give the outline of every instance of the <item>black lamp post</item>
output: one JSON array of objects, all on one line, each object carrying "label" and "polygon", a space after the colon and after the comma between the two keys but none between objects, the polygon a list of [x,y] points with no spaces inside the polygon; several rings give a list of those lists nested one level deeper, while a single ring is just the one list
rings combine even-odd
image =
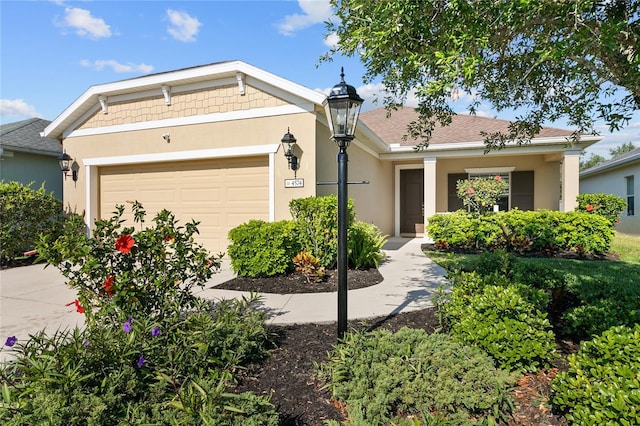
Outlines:
[{"label": "black lamp post", "polygon": [[338,280],[338,338],[342,339],[347,330],[347,295],[348,291],[347,280],[348,259],[347,254],[348,213],[347,208],[348,193],[347,189],[348,181],[348,160],[347,149],[350,143],[354,139],[355,131],[361,106],[364,101],[357,93],[354,87],[346,84],[344,80],[344,70],[341,68],[341,82],[333,87],[324,104],[332,137],[338,146],[339,150],[337,155],[338,177],[337,183],[338,189],[338,249],[337,258]]}]

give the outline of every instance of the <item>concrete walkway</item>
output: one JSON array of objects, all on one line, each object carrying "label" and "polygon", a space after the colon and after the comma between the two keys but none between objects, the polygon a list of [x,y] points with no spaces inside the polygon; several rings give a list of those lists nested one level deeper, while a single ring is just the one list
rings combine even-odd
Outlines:
[{"label": "concrete walkway", "polygon": [[[75,299],[75,291],[67,287],[64,278],[55,267],[44,268],[41,264],[0,271],[0,347],[10,335],[21,339],[45,329],[50,333],[56,330],[83,325],[84,316],[76,312],[74,306],[64,306]],[[381,283],[367,288],[348,291],[348,319],[360,319],[397,314],[431,306],[431,296],[440,285],[446,284],[444,269],[431,261],[420,250],[421,239],[390,238],[384,247],[387,257],[379,269],[384,279]],[[337,321],[337,292],[325,293],[280,295],[276,294],[262,294],[261,306],[269,315],[268,321],[273,324],[316,323]],[[245,296],[250,293],[216,289],[215,286],[234,277],[228,262],[225,258],[221,271],[215,275],[198,294],[203,297],[213,299],[231,298]]]},{"label": "concrete walkway", "polygon": [[[387,258],[379,267],[379,271],[385,280],[374,286],[349,291],[347,299],[347,311],[349,319],[360,319],[397,314],[432,306],[431,296],[440,285],[446,284],[444,269],[430,260],[420,249],[421,239],[390,238],[383,248]],[[269,322],[273,324],[322,323],[337,321],[337,292],[329,293],[295,294],[262,294],[262,307],[269,315]],[[211,299],[226,299],[243,296],[249,296],[248,292],[215,289],[215,285],[234,276],[223,276],[229,271],[224,271],[220,277],[215,277],[211,284],[206,286],[201,296]]]}]

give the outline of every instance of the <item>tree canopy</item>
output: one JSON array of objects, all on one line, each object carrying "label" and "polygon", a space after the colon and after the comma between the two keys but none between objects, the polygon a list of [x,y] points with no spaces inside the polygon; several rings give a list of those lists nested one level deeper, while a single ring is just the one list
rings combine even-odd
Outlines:
[{"label": "tree canopy", "polygon": [[499,148],[509,141],[526,142],[538,133],[543,123],[564,118],[569,126],[576,128],[576,133],[595,133],[595,120],[604,120],[612,131],[628,123],[634,111],[640,110],[640,0],[475,0],[420,0],[330,0],[336,11],[336,22],[327,22],[327,30],[340,38],[338,44],[321,59],[329,60],[338,53],[350,56],[359,56],[366,68],[365,83],[371,83],[380,77],[388,93],[383,103],[390,111],[404,103],[409,94],[414,93],[418,100],[419,119],[408,127],[408,136],[422,139],[424,148],[437,123],[450,125],[452,114],[451,101],[459,93],[471,94],[473,98],[467,109],[473,114],[484,100],[499,112],[508,108],[523,112],[512,121],[508,134],[486,134],[487,148]]}]

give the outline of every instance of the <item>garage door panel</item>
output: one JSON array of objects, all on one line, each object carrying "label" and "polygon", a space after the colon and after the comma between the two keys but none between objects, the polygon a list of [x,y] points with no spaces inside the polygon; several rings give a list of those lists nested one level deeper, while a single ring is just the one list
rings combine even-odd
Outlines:
[{"label": "garage door panel", "polygon": [[[268,220],[269,202],[268,177],[268,157],[253,157],[253,158],[213,160],[105,167],[100,169],[100,214],[102,218],[110,217],[116,204],[123,204],[128,200],[138,200],[147,212],[147,224],[162,209],[171,210],[182,225],[193,219],[200,222],[199,229],[200,235],[195,238],[212,252],[226,251],[228,230],[252,219]],[[133,216],[126,212],[127,225],[132,225]]]}]

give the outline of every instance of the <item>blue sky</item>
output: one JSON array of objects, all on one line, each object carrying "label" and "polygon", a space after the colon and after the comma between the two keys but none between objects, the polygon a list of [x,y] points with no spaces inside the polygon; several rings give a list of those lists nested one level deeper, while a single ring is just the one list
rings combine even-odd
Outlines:
[{"label": "blue sky", "polygon": [[[331,63],[318,64],[320,56],[328,51],[332,38],[326,39],[324,22],[332,17],[328,0],[296,1],[243,0],[211,1],[0,1],[0,123],[4,124],[35,117],[53,120],[78,97],[91,86],[159,72],[229,60],[241,60],[309,88],[325,91],[339,81],[340,66],[345,66],[346,82],[354,86],[365,100],[363,108],[370,109],[381,105],[373,103],[374,96],[382,91],[379,85],[362,85],[364,68],[357,59],[338,57]],[[589,151],[607,157],[609,148],[631,141],[640,147],[640,113],[636,113],[631,124],[622,131],[610,134],[604,125],[600,130],[605,139]],[[496,116],[496,112],[480,107],[479,115]],[[456,110],[464,112],[464,96],[456,105]],[[510,114],[500,114],[498,118],[511,119]],[[566,127],[561,123],[549,123],[554,127]]]}]

